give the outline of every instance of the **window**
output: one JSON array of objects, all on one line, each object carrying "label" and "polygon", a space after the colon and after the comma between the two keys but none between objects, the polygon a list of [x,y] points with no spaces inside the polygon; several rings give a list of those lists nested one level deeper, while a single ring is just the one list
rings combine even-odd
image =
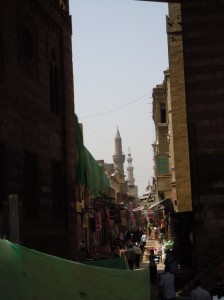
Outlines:
[{"label": "window", "polygon": [[3,79],[3,44],[1,32],[0,30],[0,81],[4,80]]},{"label": "window", "polygon": [[38,194],[38,176],[37,163],[37,159],[36,155],[29,153],[25,153],[25,213],[27,218],[37,218],[38,216],[39,209]]},{"label": "window", "polygon": [[56,59],[56,55],[54,50],[51,51],[50,65],[49,76],[50,94],[50,105],[51,111],[57,115],[59,115],[59,108],[60,110],[59,103],[59,88],[58,69]]},{"label": "window", "polygon": [[6,187],[6,165],[5,148],[3,144],[0,144],[0,212],[3,208],[3,205],[6,200],[7,196]]},{"label": "window", "polygon": [[63,192],[62,183],[62,170],[61,163],[57,161],[52,161],[52,188],[53,208],[53,215],[55,219],[60,219],[63,217],[64,213],[64,205],[63,200],[64,200],[62,196]]},{"label": "window", "polygon": [[166,104],[165,103],[161,103],[160,106],[160,122],[162,123],[166,123]]},{"label": "window", "polygon": [[18,34],[18,62],[20,66],[30,74],[34,75],[35,77],[38,76],[38,70],[37,57],[38,45],[37,24],[36,26],[34,18],[30,19],[27,17],[22,18],[24,19],[18,20],[18,29],[19,27]]},{"label": "window", "polygon": [[26,27],[24,29],[23,27],[22,35],[23,51],[25,55],[26,58],[30,60],[33,59],[34,53],[34,47],[33,38],[30,30]]}]

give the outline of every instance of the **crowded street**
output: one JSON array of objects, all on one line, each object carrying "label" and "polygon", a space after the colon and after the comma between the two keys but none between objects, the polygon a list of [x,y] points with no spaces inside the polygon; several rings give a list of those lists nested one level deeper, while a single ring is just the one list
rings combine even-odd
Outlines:
[{"label": "crowded street", "polygon": [[9,0],[0,0],[0,300],[211,300],[224,300],[224,11],[224,0]]}]

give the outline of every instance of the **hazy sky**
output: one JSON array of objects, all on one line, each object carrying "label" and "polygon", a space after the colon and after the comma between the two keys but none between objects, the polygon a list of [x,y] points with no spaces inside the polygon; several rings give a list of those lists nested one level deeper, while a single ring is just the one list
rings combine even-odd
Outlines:
[{"label": "hazy sky", "polygon": [[[70,12],[72,16],[73,30],[73,58],[75,105],[75,111],[80,121],[84,126],[84,144],[96,160],[103,159],[107,163],[112,163],[115,149],[114,141],[117,125],[122,138],[122,148],[127,160],[128,147],[130,147],[133,160],[135,182],[139,190],[139,196],[145,193],[145,189],[153,175],[153,153],[151,144],[155,141],[155,132],[152,117],[152,91],[155,86],[163,82],[163,71],[167,69],[168,63],[166,25],[166,16],[168,12],[168,5],[163,3],[145,2],[130,0],[70,0]],[[125,161],[124,169],[126,174],[127,161]]]}]

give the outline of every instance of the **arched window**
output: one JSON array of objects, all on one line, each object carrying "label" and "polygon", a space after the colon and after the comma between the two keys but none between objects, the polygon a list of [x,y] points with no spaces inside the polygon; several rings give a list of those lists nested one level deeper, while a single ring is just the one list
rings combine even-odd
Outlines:
[{"label": "arched window", "polygon": [[7,200],[6,183],[6,153],[4,145],[0,143],[0,212],[2,211],[3,207],[3,202]]},{"label": "arched window", "polygon": [[1,29],[0,32],[0,81],[4,80],[3,79],[3,42],[1,33]]},{"label": "arched window", "polygon": [[30,32],[29,28],[25,27],[22,32],[22,39],[23,51],[25,55],[26,58],[30,60],[33,59],[34,53],[34,46],[33,37],[31,31]]},{"label": "arched window", "polygon": [[62,175],[62,167],[61,162],[56,161],[52,161],[52,189],[53,211],[53,215],[55,219],[59,219],[63,218],[64,212],[63,192]]},{"label": "arched window", "polygon": [[54,50],[51,51],[50,64],[49,76],[50,94],[50,108],[52,112],[58,115],[59,113],[60,108],[59,101],[60,97],[59,96],[59,88],[58,69],[57,64],[56,55]]},{"label": "arched window", "polygon": [[27,218],[33,219],[38,218],[39,208],[38,186],[38,173],[37,156],[34,154],[27,152],[25,154],[25,179],[25,209],[25,213]]}]

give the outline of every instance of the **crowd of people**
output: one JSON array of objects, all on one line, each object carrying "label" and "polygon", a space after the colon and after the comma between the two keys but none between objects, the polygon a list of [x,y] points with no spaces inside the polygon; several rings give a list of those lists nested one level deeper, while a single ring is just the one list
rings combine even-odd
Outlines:
[{"label": "crowd of people", "polygon": [[[155,253],[154,249],[150,249],[148,258],[149,260],[148,268],[149,267],[151,287],[156,287],[157,293],[157,298],[165,300],[172,300],[176,299],[176,283],[175,285],[176,278],[179,268],[178,261],[172,248],[172,243],[165,243],[163,233],[148,225],[147,229],[136,228],[134,231],[127,230],[124,235],[124,239],[116,238],[110,248],[110,258],[118,258],[124,255],[129,270],[139,269],[141,261],[144,255],[147,242],[147,239],[154,239],[158,241],[161,247],[165,248],[165,257],[161,259],[163,255],[160,249],[159,253]],[[224,299],[224,281],[221,276],[218,276],[216,285],[212,289],[208,290],[203,287],[199,279],[194,280],[194,287],[190,294],[190,300],[209,300]],[[80,260],[85,260],[88,255],[84,240],[80,244],[79,250]],[[158,254],[161,262],[163,262],[165,267],[163,272],[157,273]],[[167,250],[165,246],[167,244]]]},{"label": "crowd of people", "polygon": [[[127,261],[129,270],[133,270],[135,268],[139,268],[140,263],[140,259],[141,253],[140,253],[141,250],[139,246],[138,248],[138,244],[137,246],[136,244],[134,248],[132,243],[130,243],[124,253]],[[139,252],[139,253],[135,251],[140,250]]]},{"label": "crowd of people", "polygon": [[[157,270],[158,256],[154,249],[150,249],[148,258],[149,262],[148,266],[149,266],[151,289],[152,286],[156,287],[157,298],[165,300],[172,300],[176,299],[176,275],[179,269],[178,261],[172,248],[168,248],[165,252],[165,259],[162,261],[165,267],[163,272],[158,273]],[[139,269],[141,261],[144,255],[147,242],[149,238],[149,232],[143,231],[140,227],[133,232],[128,231],[125,233],[124,240],[120,240],[119,238],[115,239],[111,249],[111,258],[117,258],[124,256],[127,262],[128,269],[130,270]],[[215,284],[212,289],[208,290],[203,287],[199,279],[194,280],[194,287],[190,294],[190,300],[209,300],[224,299],[224,282],[221,276],[218,276]],[[80,244],[79,250],[80,260],[85,260],[87,257],[87,252],[84,240]],[[159,234],[158,236],[158,242],[159,240]]]}]

